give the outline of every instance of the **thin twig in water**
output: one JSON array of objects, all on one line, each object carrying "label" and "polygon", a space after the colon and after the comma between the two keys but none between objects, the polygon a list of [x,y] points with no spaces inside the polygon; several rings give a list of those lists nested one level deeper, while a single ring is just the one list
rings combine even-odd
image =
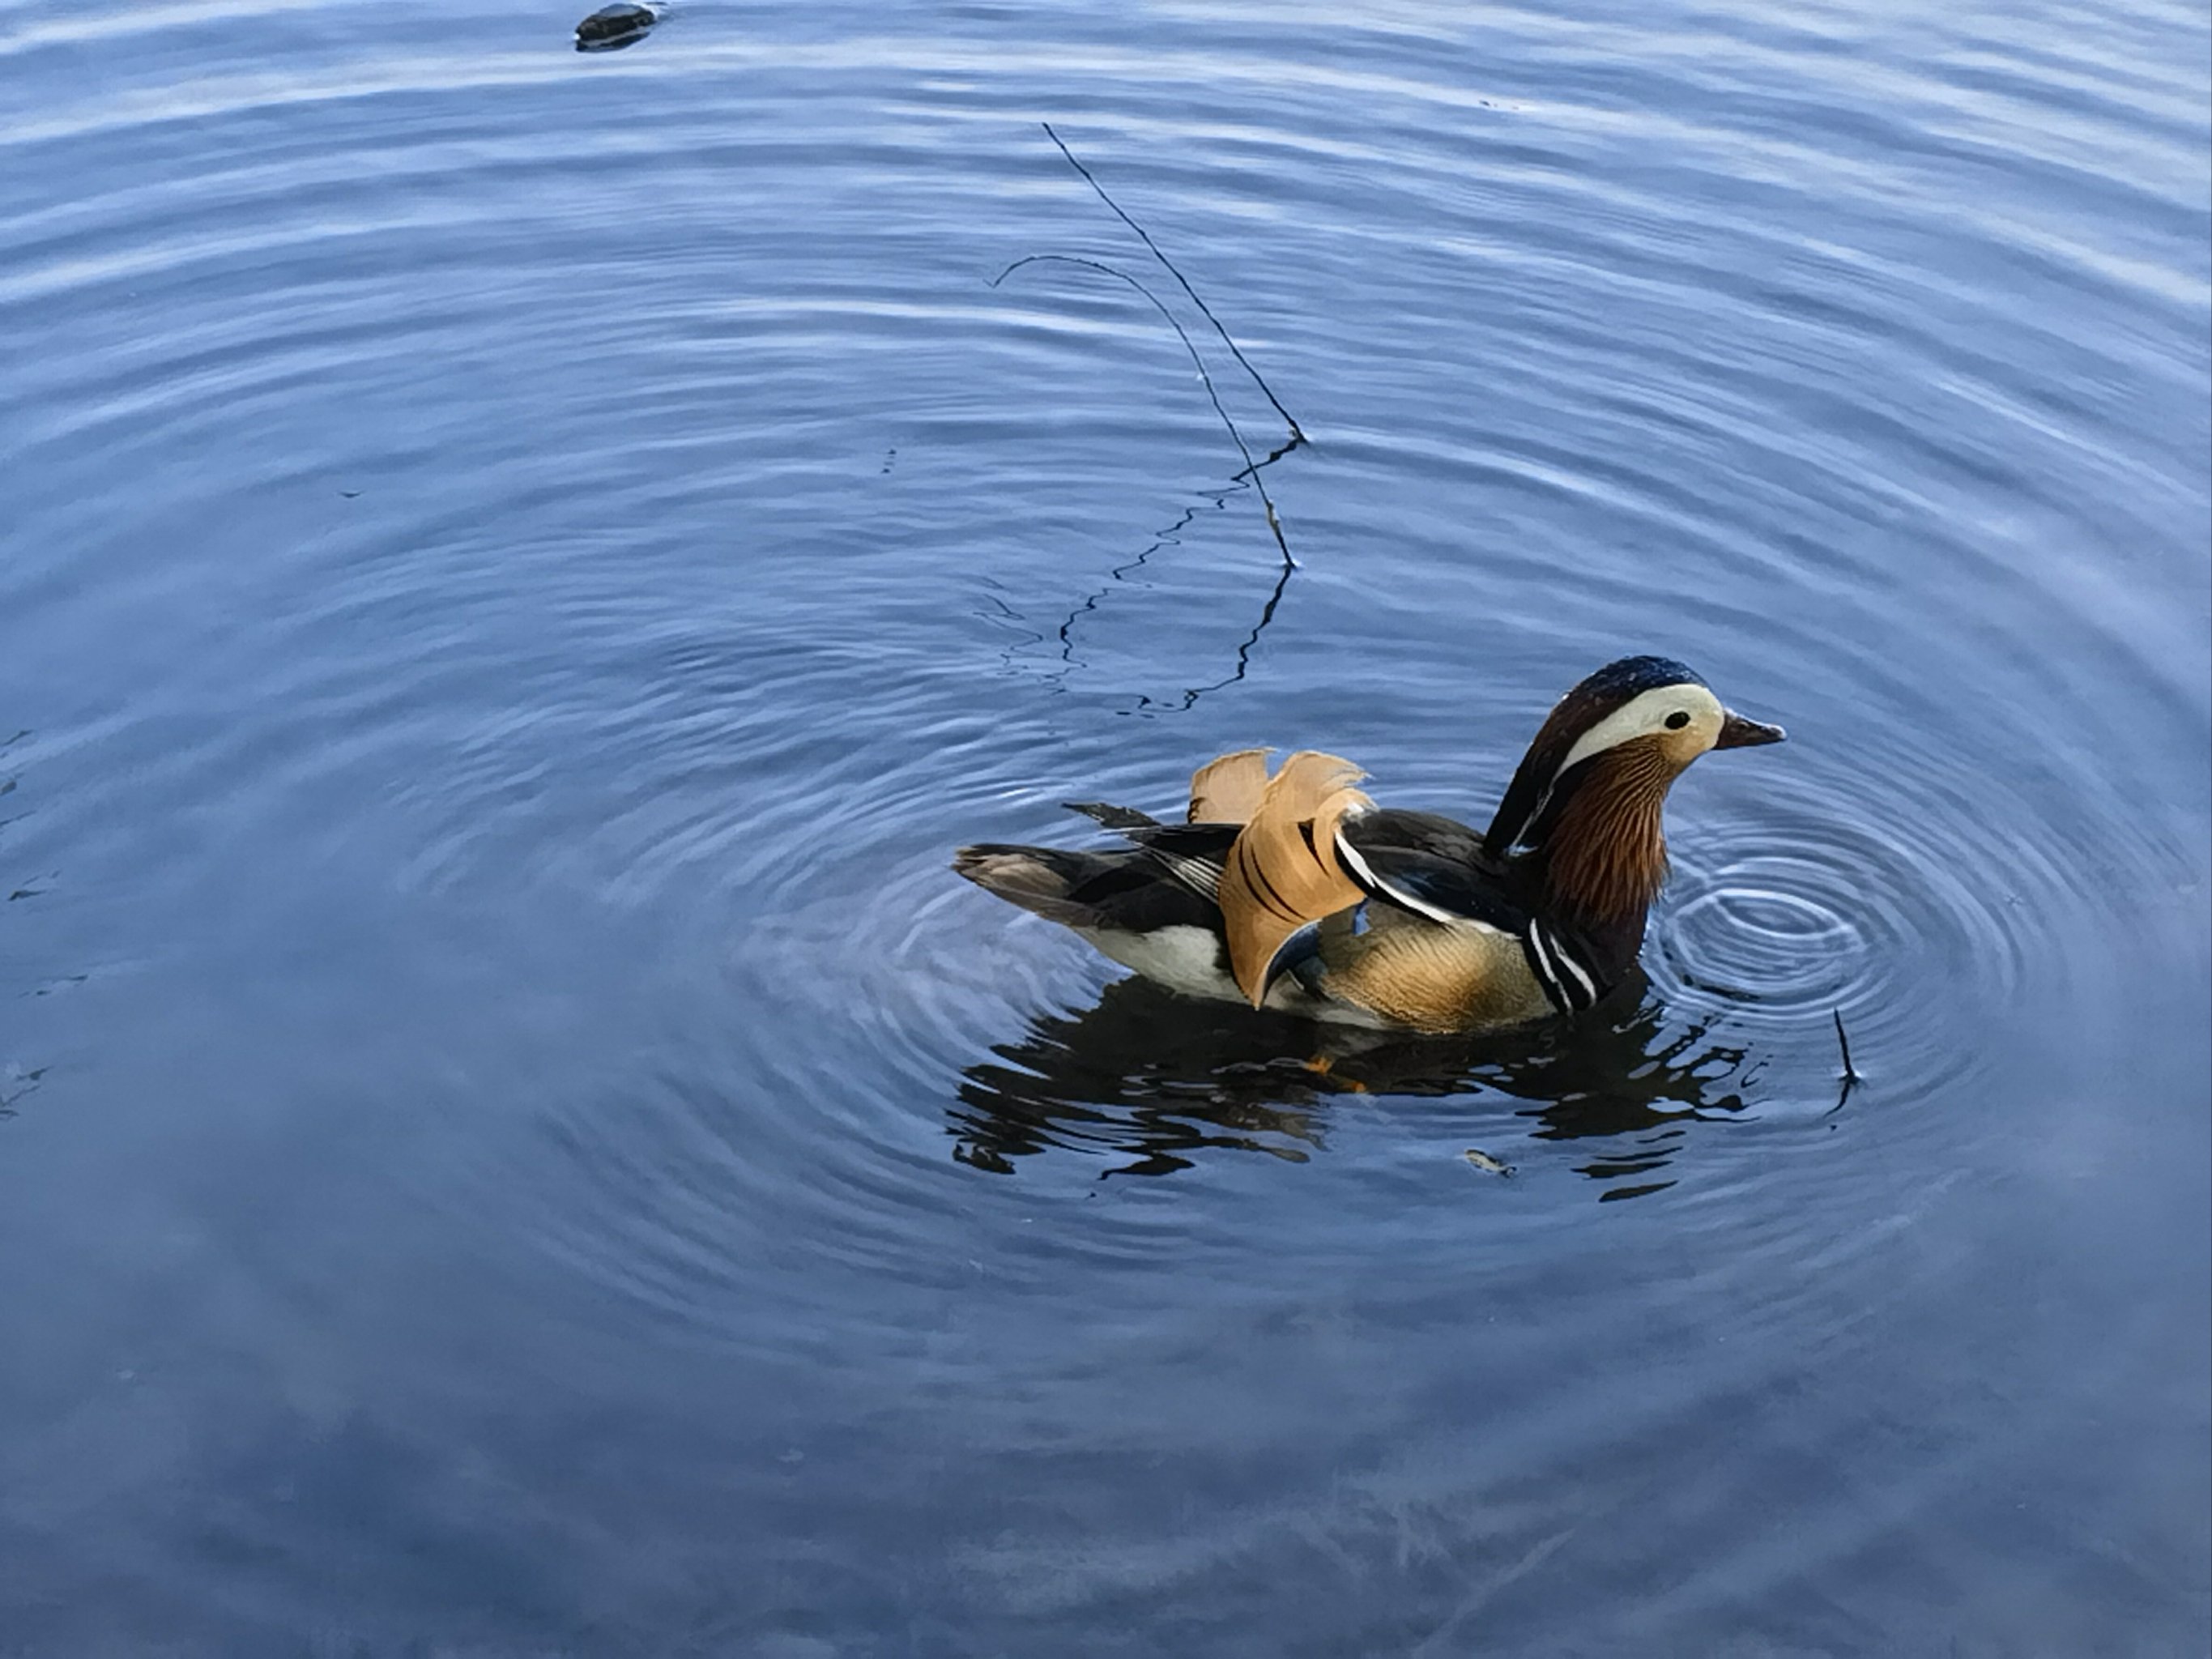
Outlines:
[{"label": "thin twig in water", "polygon": [[[1076,624],[1085,615],[1094,612],[1112,591],[1112,585],[1127,580],[1132,573],[1146,568],[1153,554],[1168,546],[1179,544],[1179,533],[1194,520],[1201,508],[1196,503],[1187,507],[1175,525],[1154,533],[1154,539],[1132,559],[1110,569],[1108,583],[1090,593],[1067,614],[1057,631],[1062,663],[1075,666],[1073,633]],[[1223,505],[1230,491],[1201,492],[1217,509]]]},{"label": "thin twig in water", "polygon": [[1106,204],[1134,233],[1176,280],[1212,325],[1238,363],[1244,368],[1279,416],[1285,421],[1295,443],[1306,441],[1302,428],[1276,397],[1261,375],[1245,357],[1226,330],[1187,280],[1144,228],[1113,199],[1088,168],[1079,161],[1048,123],[1040,123],[1046,133],[1068,161]]},{"label": "thin twig in water", "polygon": [[[1245,465],[1230,480],[1237,488],[1249,483],[1258,495],[1281,559],[1276,578],[1255,626],[1237,647],[1235,666],[1228,677],[1212,684],[1185,690],[1178,707],[1188,709],[1206,693],[1244,679],[1259,639],[1273,619],[1298,563],[1291,550],[1275,506],[1261,475],[1263,469],[1308,441],[1301,428],[1185,276],[1142,226],[1115,201],[1048,123],[1042,123],[1047,136],[1109,210],[1131,229],[1183,290],[1286,424],[1290,439],[1262,459],[1255,460],[1222,399],[1200,354],[1174,314],[1147,286],[1124,270],[1099,260],[1069,255],[1036,254],[1011,264],[991,284],[995,288],[1022,265],[1047,262],[1069,264],[1100,271],[1135,289],[1169,324],[1194,363],[1211,402]],[[1106,594],[1103,589],[1080,604],[1058,629],[1063,661],[1073,663],[1073,629],[1081,616],[1095,608]],[[1172,531],[1161,533],[1128,567],[1117,568],[1111,574],[1121,580],[1127,568],[1143,565],[1158,547],[1175,539]],[[1139,708],[1164,706],[1145,696],[1139,698]],[[1193,515],[1187,511],[1178,531]]]},{"label": "thin twig in water", "polygon": [[[1273,618],[1284,596],[1294,564],[1285,562],[1279,566],[1275,580],[1257,621],[1237,647],[1235,666],[1226,677],[1205,685],[1186,689],[1178,699],[1171,701],[1139,695],[1137,709],[1163,708],[1181,711],[1190,709],[1201,696],[1243,681],[1249,673],[1252,652]],[[1177,544],[1178,534],[1192,522],[1200,508],[1188,507],[1176,525],[1156,533],[1155,539],[1133,559],[1109,573],[1114,582],[1122,581],[1148,563],[1152,555],[1166,546]],[[1073,665],[1073,629],[1082,617],[1094,611],[1111,591],[1110,584],[1091,593],[1069,613],[1059,629],[1062,662]],[[1281,459],[1297,446],[1288,442],[1231,480],[1237,489],[1248,488],[1258,471]],[[1224,504],[1231,490],[1207,490],[1200,493],[1217,508]]]},{"label": "thin twig in water", "polygon": [[[1180,702],[1170,706],[1178,710],[1189,710],[1201,696],[1244,680],[1249,668],[1250,656],[1262,634],[1271,623],[1284,597],[1293,566],[1286,562],[1279,570],[1276,580],[1257,622],[1237,648],[1236,665],[1231,674],[1222,679],[1203,686],[1186,689]],[[1149,696],[1139,697],[1139,708],[1163,706]]]},{"label": "thin twig in water", "polygon": [[1853,1088],[1863,1080],[1854,1066],[1845,1030],[1839,1009],[1832,1011],[1832,1018],[1840,1050],[1843,1066],[1841,1091],[1836,1106],[1831,1109],[1831,1113],[1840,1109],[1847,1102]]},{"label": "thin twig in water", "polygon": [[1258,465],[1218,396],[1218,390],[1192,340],[1168,307],[1138,279],[1115,266],[1084,257],[1048,253],[1027,256],[1009,264],[992,283],[994,289],[1018,270],[1038,263],[1067,264],[1102,272],[1126,283],[1147,301],[1170,326],[1193,361],[1212,404],[1246,465],[1240,478],[1249,475],[1263,504],[1267,523],[1280,551],[1285,572],[1297,568],[1296,560],[1289,549],[1273,502],[1257,475]]}]

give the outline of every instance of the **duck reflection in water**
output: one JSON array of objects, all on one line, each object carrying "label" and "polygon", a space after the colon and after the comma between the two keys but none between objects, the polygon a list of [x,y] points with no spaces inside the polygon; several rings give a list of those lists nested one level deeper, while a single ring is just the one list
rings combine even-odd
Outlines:
[{"label": "duck reflection in water", "polygon": [[1581,1172],[1610,1184],[1601,1198],[1634,1197],[1672,1183],[1632,1180],[1662,1168],[1677,1151],[1686,1120],[1741,1110],[1747,1053],[1711,1040],[1708,1024],[1670,1021],[1639,974],[1602,1007],[1577,1021],[1479,1036],[1442,1036],[1370,1030],[1203,1003],[1133,977],[1110,984],[1091,1009],[1034,1018],[1029,1035],[966,1069],[949,1126],[956,1158],[979,1169],[1012,1174],[1018,1159],[1057,1149],[1127,1158],[1103,1174],[1166,1175],[1188,1167],[1208,1149],[1256,1152],[1298,1163],[1323,1150],[1334,1102],[1345,1095],[1504,1096],[1538,1139],[1609,1138],[1627,1142],[1580,1166]]}]

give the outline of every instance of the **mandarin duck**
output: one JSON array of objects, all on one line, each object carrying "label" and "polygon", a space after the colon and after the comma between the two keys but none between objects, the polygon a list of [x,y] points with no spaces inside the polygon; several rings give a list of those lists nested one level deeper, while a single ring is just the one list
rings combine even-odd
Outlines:
[{"label": "mandarin duck", "polygon": [[1487,1030],[1591,1009],[1633,966],[1668,866],[1661,816],[1672,781],[1705,751],[1780,742],[1784,731],[1729,712],[1692,670],[1664,657],[1634,656],[1608,664],[1573,687],[1545,719],[1484,834],[1437,814],[1380,807],[1355,786],[1366,774],[1337,756],[1300,750],[1269,776],[1264,749],[1224,754],[1194,775],[1184,823],[1166,823],[1128,807],[1070,803],[1131,843],[1110,853],[983,843],[957,852],[954,871],[1017,906],[1069,927],[1109,958],[1175,991],[1352,1024],[1436,1033]]}]

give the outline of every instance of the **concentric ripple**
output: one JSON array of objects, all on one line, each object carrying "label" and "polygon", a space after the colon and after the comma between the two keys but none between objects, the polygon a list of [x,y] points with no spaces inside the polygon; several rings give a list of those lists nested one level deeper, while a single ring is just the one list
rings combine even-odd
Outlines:
[{"label": "concentric ripple", "polygon": [[1832,810],[1815,816],[1800,810],[1698,836],[1694,856],[1678,859],[1676,875],[1644,960],[1655,983],[1670,1003],[1684,1008],[1722,1005],[1730,1024],[1750,1031],[1823,1032],[1839,1014],[1852,1034],[1859,1059],[1875,1054],[1879,1075],[1911,1079],[1913,1091],[1943,1089],[1986,1064],[1961,1037],[2019,996],[2033,961],[2063,958],[2057,948],[2074,915],[2071,896],[2057,884],[2022,884],[2017,866],[2000,889],[1963,833],[1943,844],[1925,819],[1917,840],[1885,836],[1874,825],[1838,822]]}]

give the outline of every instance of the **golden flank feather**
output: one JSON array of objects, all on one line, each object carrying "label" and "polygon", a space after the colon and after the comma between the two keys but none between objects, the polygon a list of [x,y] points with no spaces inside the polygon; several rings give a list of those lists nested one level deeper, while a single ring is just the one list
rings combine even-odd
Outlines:
[{"label": "golden flank feather", "polygon": [[1255,748],[1224,754],[1195,771],[1191,780],[1188,818],[1190,823],[1247,823],[1257,811],[1267,783],[1267,749]]},{"label": "golden flank feather", "polygon": [[1363,935],[1322,946],[1322,959],[1329,963],[1329,993],[1395,1025],[1438,1034],[1513,1024],[1543,1017],[1553,1010],[1540,986],[1528,969],[1517,937],[1495,929],[1437,927],[1385,906],[1375,907],[1374,925]]},{"label": "golden flank feather", "polygon": [[1280,945],[1297,930],[1358,903],[1364,895],[1343,871],[1334,853],[1337,827],[1347,811],[1372,805],[1366,795],[1351,786],[1366,775],[1346,760],[1316,751],[1293,754],[1267,782],[1228,854],[1218,891],[1232,971],[1238,987],[1256,1008],[1266,998],[1267,969]]}]

